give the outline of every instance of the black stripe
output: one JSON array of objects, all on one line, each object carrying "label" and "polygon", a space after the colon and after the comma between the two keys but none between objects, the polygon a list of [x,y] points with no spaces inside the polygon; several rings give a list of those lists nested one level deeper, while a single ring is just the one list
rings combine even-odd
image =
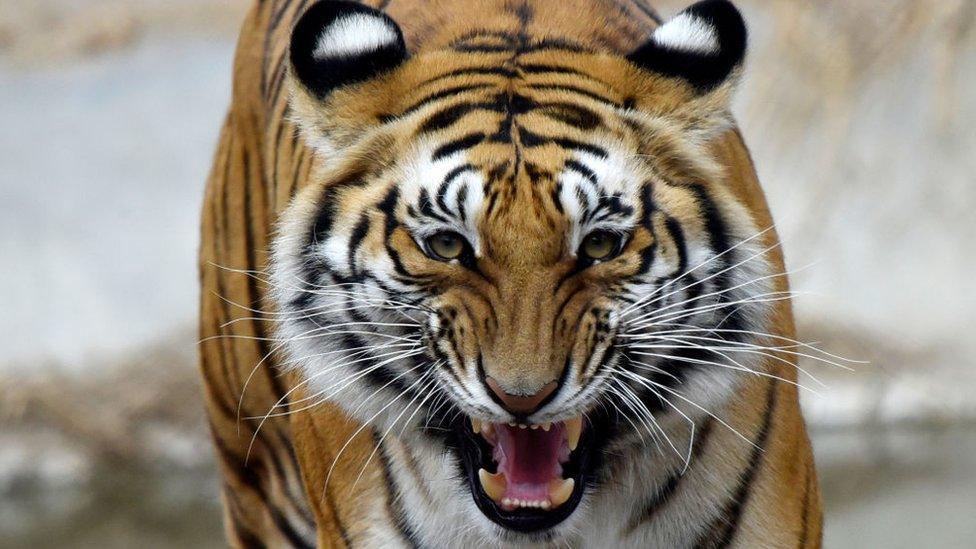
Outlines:
[{"label": "black stripe", "polygon": [[377,433],[373,431],[374,444],[380,449],[379,456],[387,491],[386,503],[388,512],[395,528],[408,546],[414,548],[420,548],[420,543],[412,527],[407,521],[400,500],[399,489],[391,473],[390,466],[390,460],[385,446]]},{"label": "black stripe", "polygon": [[462,85],[444,89],[428,96],[411,105],[402,111],[398,116],[405,116],[429,104],[445,98],[452,98],[458,94],[469,91],[488,88],[492,87],[492,84],[484,83],[478,84]]},{"label": "black stripe", "polygon": [[773,414],[775,410],[778,384],[775,380],[769,380],[766,404],[761,426],[753,442],[753,446],[746,469],[742,472],[740,482],[730,498],[726,502],[722,511],[713,521],[702,538],[700,538],[695,547],[708,549],[729,547],[736,536],[741,520],[741,516],[750,496],[750,491],[761,464],[767,442],[771,431]]},{"label": "black stripe", "polygon": [[[248,464],[242,463],[241,459],[228,448],[217,434],[214,426],[211,424],[212,437],[219,455],[226,465],[225,471],[230,471],[235,479],[240,483],[253,491],[264,506],[278,530],[291,541],[294,547],[313,549],[314,545],[309,544],[274,504],[264,486],[264,482],[271,476],[263,460],[255,460]],[[255,435],[261,442],[262,447],[270,449],[263,455],[270,455],[274,459],[274,446],[264,439],[264,432],[256,432]],[[273,464],[276,474],[283,479],[283,471],[279,464]]]},{"label": "black stripe", "polygon": [[615,101],[599,94],[576,86],[563,84],[529,84],[525,87],[532,89],[557,92],[561,91],[580,95],[608,105],[620,109],[621,105]]},{"label": "black stripe", "polygon": [[459,166],[453,169],[445,176],[444,180],[444,184],[448,185],[454,181],[458,177],[464,173],[469,172],[475,172],[475,169],[473,165],[467,163]]},{"label": "black stripe", "polygon": [[[694,193],[701,206],[701,214],[705,220],[706,229],[708,233],[710,246],[715,253],[722,253],[729,249],[730,246],[725,222],[716,204],[704,186],[699,184],[690,184],[685,187]],[[724,255],[721,259],[725,259]]]},{"label": "black stripe", "polygon": [[367,234],[370,226],[369,212],[363,212],[352,230],[348,246],[348,254],[347,261],[349,266],[349,270],[352,274],[354,278],[358,275],[358,270],[355,259],[359,246]]},{"label": "black stripe", "polygon": [[483,102],[459,102],[443,109],[430,116],[422,123],[418,129],[418,133],[429,133],[445,129],[455,124],[466,115],[472,112],[481,110],[496,111],[500,110],[499,105],[495,103]]},{"label": "black stripe", "polygon": [[578,53],[585,53],[592,52],[592,50],[575,42],[559,39],[545,39],[533,43],[516,45],[510,44],[459,44],[452,47],[455,51],[466,53],[496,53],[509,52],[519,55],[541,51],[552,50],[560,50]]},{"label": "black stripe", "polygon": [[[667,505],[675,494],[681,482],[685,477],[683,472],[679,471],[674,473],[664,482],[655,495],[641,506],[640,511],[632,517],[627,531],[628,535],[638,528],[644,523],[653,519],[660,510]],[[700,428],[700,432],[694,443],[689,463],[693,464],[702,454],[712,431],[714,422],[710,416]]]},{"label": "black stripe", "polygon": [[518,76],[516,72],[511,69],[500,67],[469,67],[454,70],[444,74],[434,77],[419,84],[420,85],[429,85],[447,79],[454,77],[478,75],[495,75],[510,78],[514,78]]},{"label": "black stripe", "polygon": [[408,271],[400,258],[399,254],[390,243],[394,231],[399,226],[399,222],[396,218],[395,213],[395,208],[398,203],[399,197],[399,186],[393,185],[388,192],[377,208],[380,211],[385,215],[386,221],[384,227],[384,247],[398,275],[402,278],[401,282],[411,282],[419,279]]},{"label": "black stripe", "polygon": [[468,186],[466,185],[459,189],[456,195],[456,202],[455,207],[460,220],[462,223],[466,223],[467,219],[467,213],[463,203],[466,201],[468,190]]},{"label": "black stripe", "polygon": [[523,146],[530,148],[542,146],[549,144],[555,144],[563,148],[575,150],[581,150],[602,158],[606,158],[609,154],[603,149],[594,145],[569,138],[563,137],[544,136],[530,131],[524,128],[520,128],[520,139]]},{"label": "black stripe", "polygon": [[675,272],[672,276],[679,276],[687,271],[688,265],[686,243],[683,230],[679,222],[674,218],[667,216],[665,222],[666,228],[679,256],[679,265]]},{"label": "black stripe", "polygon": [[259,537],[243,524],[241,515],[242,511],[234,490],[225,484],[223,492],[225,496],[224,499],[227,503],[230,513],[229,521],[234,536],[243,549],[264,549],[266,546]]},{"label": "black stripe", "polygon": [[437,148],[432,155],[432,160],[435,161],[451,155],[456,152],[470,148],[482,142],[485,137],[485,133],[476,132],[446,143]]},{"label": "black stripe", "polygon": [[539,103],[535,111],[549,118],[583,131],[589,131],[602,125],[603,123],[602,118],[596,113],[584,107],[564,102],[550,102],[546,103]]},{"label": "black stripe", "polygon": [[643,225],[650,231],[653,238],[652,244],[641,251],[641,260],[637,270],[634,276],[641,276],[648,272],[651,266],[658,247],[658,240],[657,236],[654,232],[652,217],[657,208],[653,198],[653,183],[645,182],[642,189],[641,196],[642,220]]},{"label": "black stripe", "polygon": [[423,188],[419,194],[418,201],[419,211],[423,216],[440,221],[444,223],[449,223],[450,220],[435,210],[433,206],[434,204],[430,196],[430,194],[427,188]]},{"label": "black stripe", "polygon": [[336,214],[335,206],[339,201],[340,192],[351,186],[361,187],[365,185],[368,171],[365,167],[355,171],[337,182],[328,185],[322,194],[318,213],[306,241],[306,250],[310,249],[313,245],[327,238],[332,229]]},{"label": "black stripe", "polygon": [[591,75],[580,71],[572,67],[548,64],[536,63],[529,63],[525,64],[519,64],[518,67],[524,72],[533,74],[548,73],[566,74],[585,78],[601,82]]},{"label": "black stripe", "polygon": [[806,469],[805,490],[803,499],[801,516],[802,520],[801,529],[801,536],[798,545],[798,549],[805,549],[809,535],[809,520],[810,504],[813,473],[809,465]]}]

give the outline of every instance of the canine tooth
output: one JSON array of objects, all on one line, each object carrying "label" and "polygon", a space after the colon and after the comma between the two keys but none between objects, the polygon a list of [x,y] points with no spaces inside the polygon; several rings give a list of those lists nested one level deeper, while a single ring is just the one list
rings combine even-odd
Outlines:
[{"label": "canine tooth", "polygon": [[543,430],[547,432],[551,429],[552,425],[551,421],[546,423],[542,425]]},{"label": "canine tooth", "polygon": [[566,435],[569,449],[574,452],[578,445],[582,429],[582,415],[573,419],[565,421]]},{"label": "canine tooth", "polygon": [[507,481],[503,473],[492,474],[488,472],[483,468],[479,468],[478,474],[481,485],[487,495],[496,502],[501,500],[504,505],[505,499],[502,498],[507,487]]},{"label": "canine tooth", "polygon": [[575,485],[575,480],[571,478],[569,479],[556,480],[550,481],[549,488],[549,494],[552,507],[558,507],[567,501],[573,492]]},{"label": "canine tooth", "polygon": [[472,429],[475,434],[480,434],[482,429],[482,425],[481,421],[473,418],[471,418]]}]

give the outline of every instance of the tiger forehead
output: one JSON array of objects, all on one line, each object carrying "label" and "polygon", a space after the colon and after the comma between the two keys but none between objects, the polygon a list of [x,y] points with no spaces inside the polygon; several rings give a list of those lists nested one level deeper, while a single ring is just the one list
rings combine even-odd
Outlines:
[{"label": "tiger forehead", "polygon": [[[426,107],[457,99],[475,100],[479,104],[471,107],[519,115],[545,109],[554,110],[563,107],[580,112],[596,109],[613,109],[631,106],[629,95],[618,90],[628,88],[629,67],[611,56],[557,47],[548,43],[545,48],[527,51],[459,52],[451,50],[426,53],[413,60],[397,76],[390,94],[385,99],[392,100],[385,118],[409,115]],[[449,120],[433,120],[421,131],[437,131]],[[596,127],[599,122],[592,113],[580,124],[587,128]]]},{"label": "tiger forehead", "polygon": [[435,163],[456,158],[465,159],[456,169],[481,172],[487,214],[491,216],[521,203],[535,211],[550,209],[547,220],[554,229],[553,211],[562,215],[559,194],[560,177],[570,172],[593,183],[600,183],[594,164],[608,164],[612,149],[636,151],[638,137],[635,130],[620,113],[627,100],[609,84],[585,71],[594,69],[581,58],[555,60],[551,51],[525,54],[460,55],[466,61],[451,63],[428,60],[420,65],[440,67],[419,84],[408,77],[410,93],[402,94],[390,119],[413,120],[406,140],[431,144],[426,160]]}]

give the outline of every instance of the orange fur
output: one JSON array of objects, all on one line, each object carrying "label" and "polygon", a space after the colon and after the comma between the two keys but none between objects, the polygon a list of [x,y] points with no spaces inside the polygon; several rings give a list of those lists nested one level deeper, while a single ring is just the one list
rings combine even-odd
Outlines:
[{"label": "orange fur", "polygon": [[[270,243],[281,214],[294,197],[312,197],[348,173],[369,171],[371,163],[394,164],[414,143],[414,125],[383,132],[375,129],[377,116],[400,112],[432,91],[469,82],[456,79],[424,84],[461,66],[503,64],[507,53],[466,56],[442,49],[454,38],[472,29],[509,29],[518,24],[503,1],[391,1],[385,9],[402,27],[410,50],[424,53],[390,75],[339,91],[323,104],[287,75],[286,51],[291,27],[308,3],[295,0],[265,0],[255,5],[243,27],[234,69],[233,99],[206,190],[200,251],[202,339],[201,362],[211,426],[224,481],[223,494],[227,535],[233,546],[301,546],[314,540],[320,547],[357,546],[379,522],[396,528],[388,482],[378,459],[369,460],[375,444],[369,428],[351,440],[329,476],[331,463],[360,425],[329,402],[291,415],[263,417],[308,394],[301,389],[281,400],[299,381],[296,373],[280,376],[275,367],[283,358],[274,344],[268,312],[273,311],[263,273],[268,269]],[[581,335],[597,320],[585,307],[600,286],[635,268],[626,261],[602,265],[563,291],[577,301],[558,316],[553,291],[572,263],[563,253],[565,225],[542,198],[552,189],[523,183],[532,177],[525,172],[510,174],[519,183],[499,199],[502,206],[482,222],[487,271],[495,286],[424,259],[405,233],[392,239],[410,270],[436,278],[445,290],[440,299],[468,312],[457,326],[466,328],[461,350],[485,352],[487,372],[507,386],[530,392],[558,378],[567,355],[587,356],[594,343]],[[599,53],[541,52],[527,56],[531,62],[564,64],[599,76],[611,86],[552,76],[546,82],[571,82],[620,102],[631,101],[653,131],[633,132],[599,103],[585,104],[605,121],[607,139],[634,140],[633,147],[655,157],[652,176],[671,180],[694,176],[707,181],[710,191],[743,204],[757,228],[773,225],[748,152],[736,128],[721,129],[729,121],[717,115],[731,92],[725,86],[700,98],[686,85],[640,71],[619,57],[644,41],[656,23],[629,1],[570,0],[529,2],[536,13],[524,31],[531,36],[570,36]],[[744,547],[819,547],[821,534],[820,496],[813,461],[794,385],[751,377],[718,415],[748,438],[759,436],[769,402],[773,406],[759,463],[732,543]],[[716,428],[690,476],[712,475],[721,478],[704,497],[719,500],[738,483],[754,449],[728,430]],[[663,188],[655,198],[677,212],[689,233],[705,230],[686,192]],[[337,157],[314,154],[293,120],[302,120],[302,134],[324,132],[350,148]],[[775,303],[771,328],[779,337],[796,337],[789,301]],[[554,147],[536,151],[529,161],[549,170],[563,161],[567,153]],[[474,150],[476,158],[502,161],[512,155],[511,146],[485,143]],[[705,524],[704,546],[720,546],[727,533],[725,523]],[[463,122],[466,131],[495,126],[499,114],[474,114]],[[346,196],[341,208],[360,209],[375,201],[375,190]],[[488,81],[513,93],[531,94],[531,78],[515,83],[499,77]],[[775,376],[795,382],[796,370],[770,358],[763,366]],[[554,122],[538,114],[527,114],[524,125],[541,133]],[[688,145],[688,134],[710,136],[704,158]],[[640,229],[627,246],[646,247],[655,236]],[[784,272],[782,253],[777,248],[768,259],[775,272]],[[499,315],[495,324],[480,322],[491,308]],[[762,235],[766,247],[777,243],[775,230]],[[774,290],[788,290],[785,277],[778,277]],[[409,457],[410,451],[394,439],[392,447]],[[559,92],[545,92],[556,104]],[[554,107],[556,116],[573,116]]]}]

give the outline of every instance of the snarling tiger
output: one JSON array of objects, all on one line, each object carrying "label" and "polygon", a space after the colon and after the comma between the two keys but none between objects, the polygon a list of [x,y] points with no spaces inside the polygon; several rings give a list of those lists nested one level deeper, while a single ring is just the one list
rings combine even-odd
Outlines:
[{"label": "snarling tiger", "polygon": [[727,0],[703,0],[664,22],[641,0],[394,0],[363,4],[343,1],[263,0],[255,4],[243,28],[235,64],[233,98],[206,193],[201,247],[201,353],[210,422],[222,473],[226,533],[234,547],[518,547],[818,547],[821,539],[821,504],[811,451],[798,403],[795,335],[782,253],[748,153],[729,111],[746,50],[746,28],[738,11]]}]

